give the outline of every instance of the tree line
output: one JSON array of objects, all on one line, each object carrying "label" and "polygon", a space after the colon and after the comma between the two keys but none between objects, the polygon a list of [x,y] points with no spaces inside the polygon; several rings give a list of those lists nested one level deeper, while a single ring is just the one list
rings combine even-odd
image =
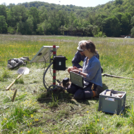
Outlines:
[{"label": "tree line", "polygon": [[91,36],[100,37],[104,36],[113,37],[119,37],[125,35],[129,35],[134,36],[134,1],[132,0],[114,0],[116,1],[111,1],[103,5],[99,5],[95,7],[80,7],[72,5],[67,5],[51,4],[43,2],[33,2],[20,4],[14,5],[16,4],[11,4],[7,6],[5,5],[0,5],[0,33],[3,34],[7,34],[7,33],[11,34],[34,35],[70,35]]}]

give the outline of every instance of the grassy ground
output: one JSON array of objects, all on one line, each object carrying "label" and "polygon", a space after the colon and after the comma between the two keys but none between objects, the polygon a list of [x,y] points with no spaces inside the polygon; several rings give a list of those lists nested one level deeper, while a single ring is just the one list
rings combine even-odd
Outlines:
[{"label": "grassy ground", "polygon": [[[17,70],[8,70],[6,66],[7,66],[7,60],[20,57],[27,56],[31,59],[43,45],[57,45],[61,47],[57,50],[57,55],[62,55],[66,56],[67,60],[67,67],[71,65],[71,61],[76,51],[78,41],[88,39],[92,40],[96,45],[97,50],[100,55],[100,61],[105,73],[111,74],[113,75],[134,78],[134,57],[133,53],[134,49],[133,45],[134,43],[134,39],[106,38],[73,37],[65,36],[32,36],[10,35],[0,35],[0,95],[1,93],[0,102],[0,133],[5,134],[10,134],[14,133],[18,134],[22,133],[25,134],[29,133],[34,134],[66,134],[64,133],[73,134],[77,133],[80,134],[119,134],[117,133],[126,134],[133,134],[134,128],[134,111],[133,104],[134,106],[133,97],[134,90],[133,89],[134,85],[133,80],[125,79],[112,78],[108,77],[103,77],[103,85],[105,89],[113,89],[119,91],[126,91],[127,96],[126,101],[126,107],[123,113],[119,115],[113,114],[115,115],[106,114],[97,110],[99,102],[97,98],[89,100],[83,101],[77,101],[73,99],[72,95],[67,93],[63,93],[48,95],[43,85],[43,76],[45,64],[43,63],[28,63],[27,66],[30,70],[30,73],[21,77],[12,87],[9,91],[5,90],[8,85],[17,77]],[[57,74],[57,79],[61,80],[65,77],[69,77],[67,71],[58,71]],[[52,85],[52,77],[49,69],[46,76],[46,80],[48,85]],[[17,94],[14,102],[11,101],[15,90],[17,90]]]}]

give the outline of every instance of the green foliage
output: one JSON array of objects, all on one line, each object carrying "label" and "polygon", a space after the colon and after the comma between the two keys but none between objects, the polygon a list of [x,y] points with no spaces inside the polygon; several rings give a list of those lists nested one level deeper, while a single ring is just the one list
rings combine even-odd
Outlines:
[{"label": "green foliage", "polygon": [[31,34],[33,34],[34,22],[33,24],[34,20],[32,16],[29,16],[26,21],[25,26],[25,34],[33,35]]},{"label": "green foliage", "polygon": [[134,26],[134,15],[131,19],[131,25]]},{"label": "green foliage", "polygon": [[7,31],[7,25],[5,17],[6,16],[0,15],[0,33],[6,33]]},{"label": "green foliage", "polygon": [[69,116],[69,110],[68,109],[64,109],[60,111],[57,116],[57,120],[59,118],[60,120],[60,118]]},{"label": "green foliage", "polygon": [[51,108],[56,107],[58,106],[59,99],[58,101],[58,96],[53,95],[53,92],[52,95],[52,102],[49,102],[48,106]]},{"label": "green foliage", "polygon": [[37,29],[36,30],[38,34],[43,35],[45,30],[45,23],[42,23],[37,25]]},{"label": "green foliage", "polygon": [[131,30],[131,34],[133,38],[134,36],[134,26]]},{"label": "green foliage", "polygon": [[16,132],[16,128],[19,127],[19,124],[24,123],[25,123],[24,120],[25,117],[29,118],[31,113],[32,115],[35,111],[36,110],[26,109],[25,109],[21,106],[16,106],[16,107],[12,109],[11,114],[10,114],[6,117],[4,117],[1,123],[3,132],[5,134],[9,133],[11,131]]},{"label": "green foliage", "polygon": [[9,6],[1,5],[0,6],[0,16],[4,16],[2,17],[4,18],[0,17],[0,33],[8,33],[15,34],[13,33],[32,35],[69,35],[92,36],[101,36],[99,32],[102,31],[103,34],[107,36],[112,37],[117,37],[123,35],[129,35],[134,24],[133,25],[134,7],[133,9],[134,4],[133,0],[114,0],[116,1],[111,1],[103,5],[101,5],[94,7],[86,7],[88,8],[73,6],[75,5],[65,5],[67,6],[61,5],[51,4],[43,2],[34,2],[18,4],[19,5],[10,4]]},{"label": "green foliage", "polygon": [[123,14],[121,17],[121,35],[126,35],[130,34],[131,25],[130,24],[131,18],[130,14],[126,13],[128,14]]},{"label": "green foliage", "polygon": [[101,31],[99,32],[95,35],[93,36],[96,37],[106,37],[106,35]]},{"label": "green foliage", "polygon": [[31,7],[29,11],[29,15],[33,17],[33,31],[35,32],[34,35],[36,33],[37,25],[39,22],[39,12],[36,7]]},{"label": "green foliage", "polygon": [[117,5],[120,4],[120,6],[123,2],[123,0],[115,0],[115,4]]},{"label": "green foliage", "polygon": [[26,94],[23,94],[18,96],[14,99],[17,101],[17,100],[21,100],[25,98],[26,96]]},{"label": "green foliage", "polygon": [[0,77],[0,81],[4,81],[4,79],[1,75]]},{"label": "green foliage", "polygon": [[101,134],[101,130],[97,125],[98,121],[97,123],[97,120],[94,121],[89,123],[90,124],[85,124],[82,126],[80,128],[78,132],[78,133],[89,134],[97,134],[99,132]]},{"label": "green foliage", "polygon": [[5,79],[12,77],[10,76],[10,72],[8,70],[4,69],[2,72],[1,76],[0,77],[0,81],[5,81]]},{"label": "green foliage", "polygon": [[5,78],[10,78],[10,72],[8,70],[4,70],[3,74],[2,72],[2,77]]},{"label": "green foliage", "polygon": [[120,23],[118,19],[119,18],[117,18],[113,16],[105,19],[104,18],[103,25],[103,29],[104,33],[108,36],[116,36],[116,37],[120,35]]},{"label": "green foliage", "polygon": [[134,126],[134,106],[132,104],[130,109],[128,109],[128,112],[131,114],[129,115],[130,117],[128,121],[130,125]]},{"label": "green foliage", "polygon": [[28,16],[26,15],[28,15],[27,10],[24,6],[20,5],[15,6],[11,7],[10,11],[9,9],[7,15],[7,20],[8,26],[15,27],[17,27],[17,23],[21,22],[25,22]]},{"label": "green foliage", "polygon": [[94,36],[98,34],[100,30],[98,26],[93,26],[93,28],[92,32]]},{"label": "green foliage", "polygon": [[23,78],[19,78],[21,79],[17,79],[15,82],[15,84],[24,84],[24,82]]},{"label": "green foliage", "polygon": [[15,34],[15,28],[14,28],[10,26],[9,25],[7,32],[11,34]]},{"label": "green foliage", "polygon": [[[31,71],[29,74],[23,77],[25,84],[15,84],[13,89],[17,89],[18,90],[15,101],[11,103],[11,99],[13,94],[13,90],[7,91],[4,90],[7,85],[16,77],[7,78],[8,81],[0,81],[0,95],[1,93],[0,102],[0,123],[1,133],[12,134],[24,133],[25,134],[30,133],[34,134],[38,134],[42,133],[49,134],[53,133],[58,134],[65,134],[63,133],[73,134],[77,133],[78,134],[94,133],[101,134],[119,134],[117,133],[126,134],[128,133],[133,134],[134,130],[132,116],[133,115],[132,108],[130,104],[134,105],[133,99],[134,89],[133,91],[134,84],[133,80],[103,77],[102,78],[103,83],[106,89],[112,89],[120,91],[126,91],[127,93],[125,109],[120,115],[116,115],[106,114],[97,110],[99,102],[97,98],[89,100],[81,101],[77,101],[71,98],[74,95],[69,95],[65,90],[65,93],[59,93],[58,98],[53,94],[53,99],[45,93],[47,92],[43,85],[41,78],[44,71],[44,63],[34,63],[32,64],[27,64]],[[100,61],[105,73],[110,74],[117,76],[129,77],[130,78],[134,77],[134,59],[133,55],[134,49],[133,45],[134,39],[112,38],[102,38],[82,37],[60,36],[38,36],[8,35],[0,35],[1,40],[0,45],[1,60],[0,63],[1,64],[0,69],[0,77],[3,71],[3,67],[5,68],[7,64],[3,65],[7,59],[16,57],[20,57],[23,55],[27,55],[31,59],[43,45],[48,45],[52,46],[53,44],[60,45],[56,55],[62,55],[66,56],[67,60],[67,66],[71,66],[71,61],[76,51],[77,46],[79,40],[92,40],[95,44],[98,52],[100,56]],[[60,80],[63,78],[70,76],[67,71],[61,71],[57,73],[56,78]],[[49,70],[46,79],[47,85],[52,84],[52,77]],[[49,107],[49,103],[55,101],[58,100],[57,107]],[[16,74],[16,70],[10,70],[11,74]],[[44,93],[39,99],[37,97]],[[38,81],[38,83],[33,83],[33,81]],[[126,111],[129,107],[130,111]],[[35,111],[35,107],[37,110]]]},{"label": "green foliage", "polygon": [[7,10],[6,12],[7,9],[5,5],[0,5],[0,15],[3,15],[5,18],[6,20],[7,16]]}]

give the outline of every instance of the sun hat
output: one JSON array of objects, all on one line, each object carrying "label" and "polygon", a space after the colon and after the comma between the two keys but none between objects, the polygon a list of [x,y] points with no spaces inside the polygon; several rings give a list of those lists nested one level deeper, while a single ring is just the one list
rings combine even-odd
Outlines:
[{"label": "sun hat", "polygon": [[79,42],[78,45],[77,50],[79,51],[83,51],[80,47],[81,44],[88,41],[84,40],[83,40]]}]

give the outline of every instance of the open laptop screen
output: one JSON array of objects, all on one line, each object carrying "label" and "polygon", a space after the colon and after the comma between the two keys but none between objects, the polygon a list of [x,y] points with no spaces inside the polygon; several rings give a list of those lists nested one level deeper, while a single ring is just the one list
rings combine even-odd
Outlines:
[{"label": "open laptop screen", "polygon": [[79,87],[84,88],[83,77],[83,76],[73,72],[70,72],[70,80],[71,82]]}]

